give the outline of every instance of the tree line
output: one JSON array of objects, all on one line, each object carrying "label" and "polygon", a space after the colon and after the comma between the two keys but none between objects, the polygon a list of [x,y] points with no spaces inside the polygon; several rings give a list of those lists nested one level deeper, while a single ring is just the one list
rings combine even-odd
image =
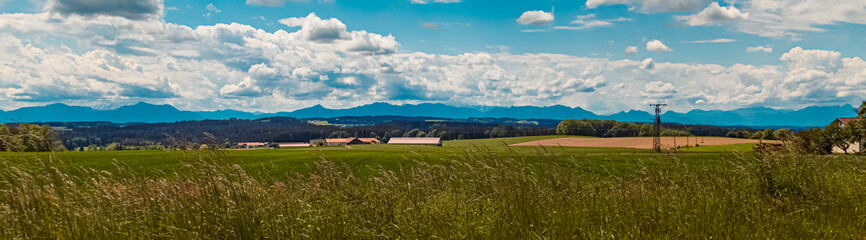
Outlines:
[{"label": "tree line", "polygon": [[[625,122],[620,122],[612,120],[607,120],[585,119],[580,120],[574,119],[567,119],[560,122],[556,129],[556,134],[561,135],[596,136],[597,137],[643,137],[654,136],[655,128],[653,124]],[[680,129],[672,128],[671,125],[667,125],[661,128],[661,136],[690,136],[694,135],[687,126],[686,129]]]},{"label": "tree line", "polygon": [[312,124],[305,120],[286,117],[273,117],[254,120],[238,119],[190,121],[122,126],[104,126],[77,128],[59,133],[65,147],[72,150],[107,150],[182,149],[197,148],[206,143],[209,147],[228,148],[235,147],[238,142],[306,142],[312,139],[357,137],[366,138],[376,138],[384,142],[393,137],[439,137],[444,140],[545,135],[554,134],[554,129],[530,124],[517,124],[509,125],[494,123],[461,122],[453,121],[394,121],[364,126],[342,127],[331,125],[322,125]]}]

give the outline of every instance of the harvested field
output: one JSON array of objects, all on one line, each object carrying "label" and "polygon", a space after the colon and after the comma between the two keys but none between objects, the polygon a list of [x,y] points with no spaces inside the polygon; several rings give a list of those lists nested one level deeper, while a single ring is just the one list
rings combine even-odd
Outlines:
[{"label": "harvested field", "polygon": [[[610,138],[576,138],[566,137],[564,138],[559,138],[540,140],[514,144],[514,146],[555,146],[578,147],[609,147],[628,148],[649,149],[653,148],[653,137],[632,137]],[[714,146],[740,144],[744,144],[759,143],[759,140],[718,137],[687,137],[661,137],[663,148],[673,148],[675,141],[677,146],[695,146],[696,142],[701,146]],[[778,143],[778,141],[769,141],[765,140],[764,143]]]}]

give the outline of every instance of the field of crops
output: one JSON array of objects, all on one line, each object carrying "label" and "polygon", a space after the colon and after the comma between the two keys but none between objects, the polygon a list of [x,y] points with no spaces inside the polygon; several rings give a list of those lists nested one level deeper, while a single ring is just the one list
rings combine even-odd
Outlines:
[{"label": "field of crops", "polygon": [[756,158],[748,145],[698,147],[669,154],[640,149],[512,146],[508,145],[558,136],[447,141],[443,147],[381,145],[257,150],[143,151],[36,153],[0,153],[0,226],[0,238],[126,238],[141,239],[166,238],[290,238],[327,239],[338,238],[473,238],[488,239],[565,238],[844,238],[866,238],[866,161],[856,156],[819,156],[782,153],[776,156]]}]

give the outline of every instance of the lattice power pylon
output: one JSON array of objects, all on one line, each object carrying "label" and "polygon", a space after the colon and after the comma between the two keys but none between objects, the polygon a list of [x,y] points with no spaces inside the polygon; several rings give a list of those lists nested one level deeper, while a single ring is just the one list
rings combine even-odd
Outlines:
[{"label": "lattice power pylon", "polygon": [[662,148],[661,145],[661,123],[660,119],[661,111],[663,107],[667,106],[667,104],[650,104],[651,107],[654,107],[655,113],[654,127],[655,129],[653,136],[653,147],[656,151],[660,152]]}]

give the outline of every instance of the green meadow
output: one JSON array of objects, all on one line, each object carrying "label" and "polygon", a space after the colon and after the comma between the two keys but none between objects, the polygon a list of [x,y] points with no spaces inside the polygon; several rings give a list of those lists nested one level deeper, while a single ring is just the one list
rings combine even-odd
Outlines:
[{"label": "green meadow", "polygon": [[507,146],[511,144],[560,136],[446,141],[442,147],[426,146],[365,145],[251,150],[58,152],[54,153],[0,153],[0,238],[107,239],[361,239],[607,239],[611,238],[668,239],[744,238],[811,239],[866,239],[866,162],[860,156],[819,156],[786,152],[756,156],[749,145],[701,147],[661,153],[641,149]]},{"label": "green meadow", "polygon": [[[442,147],[432,146],[388,145],[364,145],[305,147],[274,149],[226,150],[219,151],[221,160],[228,164],[237,164],[258,178],[269,180],[283,178],[287,174],[306,174],[313,170],[315,164],[320,161],[329,161],[349,167],[356,173],[366,175],[379,169],[393,170],[415,166],[419,163],[440,164],[464,158],[472,153],[480,153],[513,157],[530,160],[551,159],[558,161],[569,158],[576,158],[595,161],[602,166],[613,165],[631,159],[663,156],[651,150],[622,148],[541,147],[509,146],[513,144],[531,141],[563,137],[554,135],[523,137],[445,141]],[[83,168],[99,170],[114,170],[120,167],[144,176],[163,177],[164,173],[183,171],[186,163],[198,151],[158,150],[141,151],[108,151],[36,153],[0,153],[0,159],[9,164],[34,167],[48,161],[53,166],[65,168]],[[746,152],[751,150],[751,143],[737,146],[718,146],[683,149],[680,158],[700,160],[700,164],[710,163],[722,153],[731,152]],[[703,154],[690,154],[697,151]]]}]

